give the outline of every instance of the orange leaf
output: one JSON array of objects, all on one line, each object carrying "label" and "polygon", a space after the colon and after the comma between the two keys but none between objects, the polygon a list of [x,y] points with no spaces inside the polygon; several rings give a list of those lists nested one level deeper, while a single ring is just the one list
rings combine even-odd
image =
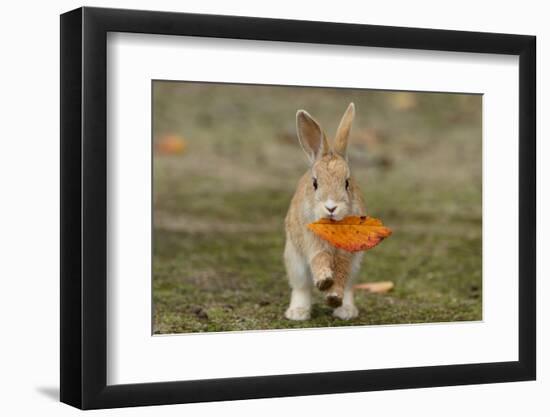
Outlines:
[{"label": "orange leaf", "polygon": [[362,290],[373,293],[386,293],[393,289],[394,283],[390,281],[383,281],[379,282],[374,282],[357,284],[352,287],[358,290]]},{"label": "orange leaf", "polygon": [[168,134],[160,137],[157,142],[156,147],[157,153],[165,155],[182,154],[186,148],[186,140],[181,136],[174,134]]},{"label": "orange leaf", "polygon": [[350,216],[338,221],[324,218],[308,225],[308,228],[313,231],[316,235],[327,241],[336,247],[352,252],[364,250],[368,250],[379,244],[385,238],[391,235],[392,231],[388,228],[383,226],[382,222],[378,219],[368,216]]}]

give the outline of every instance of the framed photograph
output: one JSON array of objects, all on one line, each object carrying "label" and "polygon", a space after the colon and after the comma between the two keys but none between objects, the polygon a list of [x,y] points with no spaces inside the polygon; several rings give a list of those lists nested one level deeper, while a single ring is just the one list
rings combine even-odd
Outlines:
[{"label": "framed photograph", "polygon": [[536,375],[535,260],[536,237],[535,40],[533,36],[83,7],[61,15],[61,401],[85,409],[534,380]]}]

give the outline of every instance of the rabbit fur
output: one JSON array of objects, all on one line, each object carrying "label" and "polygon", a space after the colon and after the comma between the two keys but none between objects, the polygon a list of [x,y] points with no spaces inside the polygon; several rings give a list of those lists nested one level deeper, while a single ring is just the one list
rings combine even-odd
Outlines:
[{"label": "rabbit fur", "polygon": [[351,102],[342,118],[331,146],[318,122],[304,110],[299,110],[296,115],[297,132],[299,141],[310,162],[309,170],[300,178],[285,219],[286,242],[284,253],[284,260],[291,290],[290,304],[284,316],[291,320],[306,320],[310,318],[313,286],[324,292],[326,303],[334,308],[333,316],[346,320],[357,317],[358,311],[354,303],[352,282],[359,269],[363,253],[352,253],[334,247],[314,234],[306,225],[322,218],[330,218],[338,220],[351,215],[364,215],[365,205],[358,186],[351,173],[346,152],[348,140],[355,113],[355,105]]}]

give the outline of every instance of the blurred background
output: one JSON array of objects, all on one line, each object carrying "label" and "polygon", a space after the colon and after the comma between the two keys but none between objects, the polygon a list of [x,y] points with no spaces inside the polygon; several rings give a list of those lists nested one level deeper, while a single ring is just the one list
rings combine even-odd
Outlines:
[{"label": "blurred background", "polygon": [[[482,95],[408,92],[153,81],[154,199],[153,288],[153,333],[173,333],[357,325],[482,320]],[[379,218],[394,231],[391,237],[367,253],[356,282],[392,281],[393,289],[382,294],[356,290],[356,303],[360,311],[359,318],[345,322],[334,318],[317,290],[311,320],[294,323],[283,318],[290,294],[282,259],[284,243],[284,218],[299,178],[309,168],[295,133],[295,114],[298,109],[308,110],[332,138],[344,111],[351,100],[356,104],[356,115],[348,149],[351,167],[366,200],[367,214]]]}]

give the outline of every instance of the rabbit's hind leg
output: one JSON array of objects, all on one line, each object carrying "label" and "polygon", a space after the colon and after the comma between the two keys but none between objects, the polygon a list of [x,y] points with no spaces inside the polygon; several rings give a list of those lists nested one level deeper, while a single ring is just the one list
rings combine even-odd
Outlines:
[{"label": "rabbit's hind leg", "polygon": [[312,280],[307,265],[306,261],[296,250],[291,240],[287,239],[285,247],[284,258],[291,291],[291,297],[290,304],[285,313],[286,318],[292,320],[306,320],[310,318],[311,310],[311,302]]}]

